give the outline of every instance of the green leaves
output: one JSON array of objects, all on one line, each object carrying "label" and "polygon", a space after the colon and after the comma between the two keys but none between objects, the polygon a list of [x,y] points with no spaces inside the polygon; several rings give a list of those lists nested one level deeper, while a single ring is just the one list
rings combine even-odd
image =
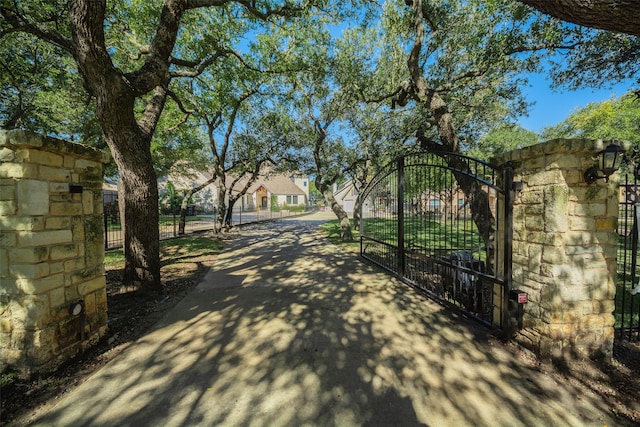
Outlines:
[{"label": "green leaves", "polygon": [[619,97],[598,103],[591,103],[570,115],[567,119],[555,126],[547,128],[542,133],[543,139],[562,138],[570,138],[574,137],[581,138],[601,139],[605,140],[615,139],[633,142],[636,148],[640,148],[640,99],[632,92]]}]

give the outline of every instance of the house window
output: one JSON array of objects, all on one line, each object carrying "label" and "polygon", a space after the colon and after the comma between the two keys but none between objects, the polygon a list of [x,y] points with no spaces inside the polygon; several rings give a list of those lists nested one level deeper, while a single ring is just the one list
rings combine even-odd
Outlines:
[{"label": "house window", "polygon": [[287,197],[286,195],[286,202],[287,204],[291,204],[292,202],[292,196],[288,195]]},{"label": "house window", "polygon": [[429,207],[431,211],[439,211],[440,209],[440,200],[436,199],[433,199],[429,200]]},{"label": "house window", "polygon": [[308,186],[307,185],[307,181],[304,181],[303,184],[304,187]]},{"label": "house window", "polygon": [[294,204],[298,204],[298,196],[296,195],[292,197],[292,203]]},{"label": "house window", "polygon": [[464,200],[463,198],[459,198],[458,201],[458,207],[459,209],[463,207],[464,205]]}]

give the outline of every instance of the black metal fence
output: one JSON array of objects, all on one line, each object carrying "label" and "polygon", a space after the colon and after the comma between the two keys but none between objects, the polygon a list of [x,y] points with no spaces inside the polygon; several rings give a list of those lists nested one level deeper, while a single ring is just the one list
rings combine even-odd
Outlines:
[{"label": "black metal fence", "polygon": [[637,166],[623,172],[621,177],[619,199],[618,242],[618,249],[617,258],[618,262],[615,309],[616,327],[619,337],[630,340],[640,340],[640,275],[639,250],[638,243],[640,239],[640,181],[640,170]]},{"label": "black metal fence", "polygon": [[512,209],[511,202],[512,173],[510,169],[504,170],[475,159],[451,153],[430,153],[422,152],[402,157],[391,163],[373,179],[361,195],[361,256],[394,273],[408,283],[440,301],[455,306],[483,322],[507,331],[509,311],[508,299],[511,286]]},{"label": "black metal fence", "polygon": [[[103,193],[104,231],[104,245],[107,250],[123,246],[124,239],[119,214],[117,197],[112,193]],[[276,210],[266,209],[259,209],[251,211],[242,211],[241,207],[234,207],[232,218],[232,227],[250,223],[279,219],[297,215],[307,212],[306,210],[280,208]],[[213,231],[216,217],[213,212],[199,213],[194,208],[186,218],[185,229],[185,234],[203,231]],[[160,240],[178,236],[179,224],[179,214],[160,214],[159,226]]]}]

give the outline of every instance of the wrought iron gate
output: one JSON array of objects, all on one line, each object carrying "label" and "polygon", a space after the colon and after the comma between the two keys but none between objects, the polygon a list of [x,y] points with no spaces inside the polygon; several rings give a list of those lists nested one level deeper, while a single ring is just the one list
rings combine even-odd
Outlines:
[{"label": "wrought iron gate", "polygon": [[420,152],[397,158],[376,176],[361,194],[361,256],[398,276],[404,281],[439,301],[461,310],[485,323],[509,332],[509,296],[511,289],[512,225],[512,193],[513,173],[510,168],[502,169],[476,159],[453,153]]},{"label": "wrought iron gate", "polygon": [[640,239],[640,167],[629,165],[627,171],[623,171],[620,183],[618,233],[618,249],[617,253],[618,267],[615,308],[616,328],[619,337],[630,340],[640,340],[640,275],[639,250],[638,243]]}]

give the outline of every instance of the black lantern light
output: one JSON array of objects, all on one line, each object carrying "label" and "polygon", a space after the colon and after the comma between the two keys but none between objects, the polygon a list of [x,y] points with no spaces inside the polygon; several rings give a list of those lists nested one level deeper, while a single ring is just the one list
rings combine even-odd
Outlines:
[{"label": "black lantern light", "polygon": [[[599,169],[594,166],[591,167],[585,171],[584,176],[585,181],[589,184],[593,183],[598,179],[604,178],[606,182],[610,176],[619,169],[625,152],[624,148],[612,141],[606,148],[598,153]],[[599,171],[603,173],[599,176]]]}]

